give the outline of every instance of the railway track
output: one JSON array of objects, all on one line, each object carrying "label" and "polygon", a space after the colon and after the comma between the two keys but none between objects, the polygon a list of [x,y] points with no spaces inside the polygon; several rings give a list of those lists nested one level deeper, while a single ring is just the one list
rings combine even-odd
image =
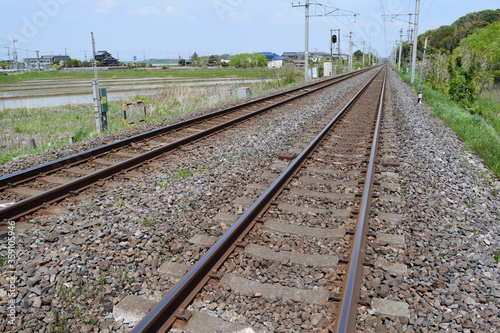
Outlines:
[{"label": "railway track", "polygon": [[[360,297],[365,261],[367,237],[376,238],[376,234],[367,232],[374,187],[381,185],[374,181],[376,170],[384,167],[397,166],[397,162],[378,162],[379,135],[382,119],[385,79],[385,70],[382,70],[347,104],[294,159],[293,153],[280,156],[284,160],[293,160],[276,167],[284,169],[280,174],[262,175],[266,179],[273,179],[273,183],[262,192],[262,183],[249,188],[245,197],[236,200],[249,207],[219,240],[205,239],[204,244],[214,243],[194,266],[184,268],[188,272],[135,328],[133,332],[163,332],[172,328],[187,332],[234,331],[250,327],[258,331],[320,331],[321,327],[341,332],[351,332],[355,330],[359,306],[370,306],[371,302]],[[305,321],[288,314],[296,309],[306,309],[312,318],[304,327],[297,324]],[[404,303],[376,300],[377,305],[406,307]],[[281,318],[279,326],[273,326],[274,319]]]},{"label": "railway track", "polygon": [[127,172],[145,163],[150,162],[162,155],[178,148],[191,144],[196,141],[274,108],[338,83],[364,72],[360,71],[313,83],[307,86],[294,89],[268,97],[259,99],[210,114],[138,135],[83,152],[11,174],[0,177],[0,216],[0,221],[13,220],[18,219],[45,206],[69,196],[76,194],[98,182],[102,182],[119,174],[131,177]]}]

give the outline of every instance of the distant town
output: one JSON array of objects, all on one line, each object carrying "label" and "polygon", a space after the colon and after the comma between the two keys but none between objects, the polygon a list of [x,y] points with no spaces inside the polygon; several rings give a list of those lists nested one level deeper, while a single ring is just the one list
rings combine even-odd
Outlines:
[{"label": "distant town", "polygon": [[[121,61],[113,56],[109,51],[97,51],[95,57],[98,67],[106,67],[111,70],[116,69],[147,67],[163,68],[191,66],[202,67],[224,67],[229,66],[230,60],[234,55],[226,54],[220,55],[198,56],[196,52],[188,59],[182,58],[149,59],[126,61]],[[71,59],[71,55],[45,55],[34,57],[24,58],[21,62],[14,59],[0,60],[1,68],[5,71],[11,70],[34,71],[63,70],[73,71],[80,70],[85,71],[94,66],[94,59],[86,60]],[[268,68],[280,68],[287,62],[292,63],[298,66],[304,66],[305,52],[285,52],[280,55],[272,52],[258,52],[253,54],[264,56]],[[309,61],[314,62],[331,59],[335,60],[339,59],[339,55],[335,54],[331,55],[323,52],[316,52],[314,53],[309,53]],[[348,60],[348,55],[341,54],[340,59],[344,60]]]}]

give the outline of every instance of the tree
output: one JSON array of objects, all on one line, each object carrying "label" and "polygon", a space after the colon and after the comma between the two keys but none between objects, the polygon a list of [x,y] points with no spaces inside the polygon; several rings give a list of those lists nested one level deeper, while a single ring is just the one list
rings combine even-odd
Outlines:
[{"label": "tree", "polygon": [[220,62],[221,61],[221,57],[220,56],[212,55],[208,58],[208,63],[212,65],[213,65]]},{"label": "tree", "polygon": [[238,68],[250,68],[267,67],[267,62],[266,58],[263,54],[257,53],[253,53],[251,54],[247,53],[243,53],[234,56],[230,60],[229,65]]},{"label": "tree", "polygon": [[476,84],[478,71],[478,63],[474,56],[467,69],[463,63],[463,55],[459,55],[455,57],[450,57],[448,68],[448,70],[450,77],[449,88],[448,92],[452,101],[458,102],[466,107],[470,107],[478,98],[478,89]]},{"label": "tree", "polygon": [[82,62],[76,59],[71,59],[70,61],[65,63],[65,66],[68,67],[80,67],[84,64]]},{"label": "tree", "polygon": [[199,60],[199,57],[197,53],[195,51],[191,57],[191,62],[193,62],[193,63],[198,60]]},{"label": "tree", "polygon": [[476,32],[460,42],[460,48],[465,48],[470,51],[474,50],[474,51],[485,54],[488,59],[487,68],[489,70],[490,74],[494,76],[495,82],[500,83],[500,41],[498,37],[500,34],[500,22],[495,22],[485,28],[477,30]]},{"label": "tree", "polygon": [[354,52],[353,55],[355,59],[360,60],[361,60],[363,56],[363,52],[360,50],[358,50]]}]

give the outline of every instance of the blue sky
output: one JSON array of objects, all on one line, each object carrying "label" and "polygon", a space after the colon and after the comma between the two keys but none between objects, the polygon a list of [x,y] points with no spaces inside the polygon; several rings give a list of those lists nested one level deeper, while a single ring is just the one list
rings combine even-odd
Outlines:
[{"label": "blue sky", "polygon": [[[135,55],[138,59],[187,57],[196,52],[200,55],[269,51],[279,53],[304,50],[304,7],[293,7],[300,1],[282,0],[191,0],[187,1],[165,0],[0,0],[2,11],[0,23],[0,59],[6,59],[13,48],[13,39],[17,40],[18,60],[27,56],[35,57],[38,49],[41,55],[67,54],[73,58],[84,60],[91,57],[92,48],[90,32],[94,32],[97,50],[106,50],[124,61],[131,61]],[[408,15],[398,16],[395,21],[381,14],[406,14],[415,12],[415,0],[338,0],[310,0],[323,6],[311,5],[310,15],[321,15],[327,12],[333,12],[341,16],[311,17],[309,50],[329,52],[329,29],[341,29],[341,47],[343,53],[348,51],[348,32],[353,31],[354,50],[371,47],[379,56],[385,56],[391,51],[399,37],[399,29],[408,30]],[[457,1],[453,0],[421,0],[421,9],[419,33],[447,24],[470,12],[498,8],[498,0]],[[353,12],[360,15],[350,16]]]}]

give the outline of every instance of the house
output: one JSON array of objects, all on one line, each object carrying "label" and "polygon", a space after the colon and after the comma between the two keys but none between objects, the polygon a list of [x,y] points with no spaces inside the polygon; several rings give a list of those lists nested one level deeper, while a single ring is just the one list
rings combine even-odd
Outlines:
[{"label": "house", "polygon": [[268,63],[268,67],[271,68],[281,68],[286,60],[287,59],[283,57],[271,52],[260,52],[265,56]]},{"label": "house", "polygon": [[54,61],[58,61],[61,66],[66,62],[72,61],[70,56],[64,55],[57,55],[55,56],[52,55],[48,56],[43,56],[39,58],[24,58],[23,61],[26,69],[32,70],[36,70],[40,69],[45,70],[50,69]]},{"label": "house", "polygon": [[98,51],[95,55],[95,59],[100,62],[103,66],[114,66],[118,65],[118,59],[114,58],[109,52],[105,51]]},{"label": "house", "polygon": [[285,52],[281,55],[284,57],[288,58],[292,60],[300,60],[304,58],[304,52]]}]

